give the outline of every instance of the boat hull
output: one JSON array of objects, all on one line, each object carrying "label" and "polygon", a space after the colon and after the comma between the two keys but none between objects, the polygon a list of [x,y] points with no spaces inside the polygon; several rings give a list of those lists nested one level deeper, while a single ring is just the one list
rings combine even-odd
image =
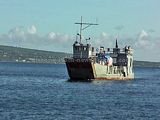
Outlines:
[{"label": "boat hull", "polygon": [[87,80],[96,78],[94,76],[94,75],[91,62],[66,62],[67,70],[68,70],[68,74],[71,80]]},{"label": "boat hull", "polygon": [[134,79],[134,73],[132,73],[124,75],[121,69],[119,71],[114,69],[116,68],[114,67],[110,67],[106,65],[102,65],[97,63],[95,63],[89,60],[70,61],[66,59],[65,62],[66,60],[66,65],[70,79],[70,80],[75,81],[98,80],[129,80]]}]

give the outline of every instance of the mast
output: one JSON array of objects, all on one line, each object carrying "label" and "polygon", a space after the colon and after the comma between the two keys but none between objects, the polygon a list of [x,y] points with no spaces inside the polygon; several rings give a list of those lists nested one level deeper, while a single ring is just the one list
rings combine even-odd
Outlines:
[{"label": "mast", "polygon": [[[99,25],[96,23],[84,23],[82,19],[82,15],[81,18],[81,22],[80,23],[76,23],[74,24],[79,24],[80,26],[80,33],[76,35],[79,35],[80,37],[80,43],[81,45],[82,37],[82,31],[91,26],[92,25]],[[83,26],[84,24],[84,28]]]},{"label": "mast", "polygon": [[116,38],[116,48],[118,48],[118,43]]}]

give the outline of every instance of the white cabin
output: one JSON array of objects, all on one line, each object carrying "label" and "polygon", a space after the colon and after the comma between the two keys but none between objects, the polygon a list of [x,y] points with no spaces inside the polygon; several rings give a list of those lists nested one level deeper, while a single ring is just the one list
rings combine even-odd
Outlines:
[{"label": "white cabin", "polygon": [[79,43],[76,41],[73,45],[73,58],[89,58],[95,55],[94,52],[94,47],[90,47],[92,46],[89,44],[83,45],[85,44]]}]

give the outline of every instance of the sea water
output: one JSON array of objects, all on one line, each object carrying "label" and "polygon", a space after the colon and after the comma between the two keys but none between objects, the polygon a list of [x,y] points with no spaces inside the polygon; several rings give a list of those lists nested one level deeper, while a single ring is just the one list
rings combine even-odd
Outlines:
[{"label": "sea water", "polygon": [[148,68],[138,67],[134,68],[135,74],[135,80],[125,81],[105,81],[83,82],[68,82],[69,78],[67,72],[65,64],[58,65],[48,64],[35,64],[13,63],[0,63],[0,120],[108,120],[159,120],[160,118],[160,68]]}]

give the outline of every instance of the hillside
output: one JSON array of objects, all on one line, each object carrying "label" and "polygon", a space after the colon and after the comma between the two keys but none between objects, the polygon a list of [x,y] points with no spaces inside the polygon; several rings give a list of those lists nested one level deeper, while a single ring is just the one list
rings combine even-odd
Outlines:
[{"label": "hillside", "polygon": [[20,62],[37,63],[64,63],[64,58],[66,57],[70,57],[71,55],[71,54],[59,52],[55,52],[39,50],[23,48],[18,47],[4,46],[0,45],[0,61],[7,62]]},{"label": "hillside", "polygon": [[139,67],[160,67],[160,62],[156,62],[142,61],[134,61],[134,66]]},{"label": "hillside", "polygon": [[[24,48],[17,47],[5,46],[0,45],[0,61],[3,62],[18,62],[35,63],[50,63],[59,64],[64,63],[64,58],[73,56],[72,55],[72,54],[65,53],[61,52],[53,52],[49,51],[39,50]],[[160,67],[160,62],[156,62],[140,61],[134,61],[134,66],[145,67]]]}]

